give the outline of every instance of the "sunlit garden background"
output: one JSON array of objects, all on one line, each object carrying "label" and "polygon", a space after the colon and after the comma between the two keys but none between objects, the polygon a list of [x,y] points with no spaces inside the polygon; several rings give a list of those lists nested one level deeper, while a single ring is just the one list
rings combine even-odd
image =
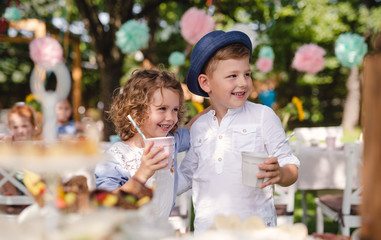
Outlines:
[{"label": "sunlit garden background", "polygon": [[[79,64],[81,71],[79,90],[80,96],[74,97],[77,120],[81,121],[85,117],[91,117],[95,121],[102,121],[104,125],[104,140],[115,134],[111,122],[107,121],[104,113],[109,109],[114,90],[125,82],[134,69],[150,67],[166,68],[176,73],[179,81],[186,84],[186,76],[190,63],[190,53],[195,42],[191,30],[203,21],[203,17],[212,19],[211,29],[228,31],[236,29],[247,32],[254,46],[251,65],[254,88],[249,101],[270,105],[279,116],[288,133],[297,127],[312,126],[343,126],[345,131],[343,141],[353,141],[359,138],[361,131],[361,105],[362,61],[364,56],[375,50],[372,44],[375,34],[381,30],[381,0],[242,0],[238,1],[218,0],[161,1],[151,0],[109,0],[0,0],[0,59],[0,110],[8,109],[17,102],[26,102],[40,111],[40,105],[31,94],[29,82],[34,63],[29,54],[29,40],[36,36],[34,31],[13,28],[11,23],[29,19],[39,19],[47,25],[47,34],[55,37],[63,47],[65,64],[71,72]],[[209,101],[189,95],[187,99],[188,120],[209,105]],[[308,213],[307,224],[310,233],[315,231],[315,211],[314,198],[317,192],[307,191]],[[202,11],[204,15],[193,13],[197,20],[194,26],[181,18],[192,8]],[[296,196],[295,222],[301,222],[302,214],[300,205],[301,196],[299,191]],[[335,222],[326,222],[326,232],[336,232],[338,228]],[[311,58],[311,65],[306,66],[296,61],[297,57]],[[78,54],[70,39],[77,39],[79,43],[80,57],[78,62]],[[127,44],[122,43],[135,36],[130,31],[141,37]],[[54,75],[46,87],[54,88]],[[353,55],[352,59],[345,58]],[[3,116],[0,121],[5,121]]]}]

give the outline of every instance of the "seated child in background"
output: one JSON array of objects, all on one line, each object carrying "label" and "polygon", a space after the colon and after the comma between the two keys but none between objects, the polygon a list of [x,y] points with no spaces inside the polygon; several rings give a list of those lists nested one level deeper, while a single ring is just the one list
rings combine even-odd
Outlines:
[{"label": "seated child in background", "polygon": [[80,124],[76,122],[72,119],[72,107],[68,99],[65,99],[65,100],[58,102],[56,106],[57,123],[58,131],[58,135],[63,134],[67,134],[74,135],[82,131],[82,128]]},{"label": "seated child in background", "polygon": [[36,117],[35,111],[31,107],[27,105],[18,103],[12,107],[8,113],[8,127],[10,131],[10,136],[5,136],[4,140],[19,141],[25,141],[34,140],[38,139],[38,135]]},{"label": "seated child in background", "polygon": [[[19,141],[30,141],[38,139],[38,135],[36,117],[35,111],[29,106],[24,104],[17,103],[12,107],[8,113],[8,127],[11,135],[5,137],[3,140],[16,142]],[[22,194],[13,184],[8,181],[0,187],[0,194],[6,196],[14,196]],[[18,213],[27,206],[21,205],[10,205],[6,206],[4,205],[0,205],[0,211],[3,211],[9,214]],[[22,183],[22,174],[17,174],[16,177]],[[0,173],[0,181],[3,177]]]},{"label": "seated child in background", "polygon": [[[118,92],[114,99],[109,113],[118,134],[122,142],[115,142],[107,151],[111,158],[97,165],[95,171],[95,176],[97,188],[116,192],[121,191],[132,192],[131,190],[134,186],[134,181],[138,181],[150,187],[155,183],[155,190],[153,200],[159,211],[158,215],[168,217],[173,207],[176,196],[178,175],[177,174],[177,153],[187,150],[189,146],[189,130],[179,126],[183,116],[184,94],[180,83],[173,74],[166,71],[148,70],[136,70],[128,81]],[[165,154],[158,154],[163,148],[152,148],[152,143],[145,145],[142,137],[126,116],[130,115],[147,138],[171,136],[175,137],[174,167],[170,169],[161,169],[167,166],[168,162],[159,163],[168,156]]]},{"label": "seated child in background", "polygon": [[279,143],[285,139],[285,133],[279,119],[272,109],[266,106],[246,101],[252,89],[251,69],[249,65],[252,53],[252,48],[250,40],[245,33],[237,31],[226,32],[220,31],[214,31],[204,36],[195,46],[191,55],[191,63],[187,79],[187,84],[190,91],[197,95],[210,98],[212,110],[201,116],[194,123],[190,131],[191,137],[191,146],[179,169],[179,184],[178,195],[192,187],[193,200],[195,212],[195,235],[210,228],[215,219],[216,215],[238,215],[243,220],[254,215],[260,216],[268,226],[276,226],[276,213],[274,205],[272,184],[279,184],[283,186],[291,185],[297,180],[299,161],[293,154],[289,145],[285,144],[278,152],[277,156],[268,158],[258,167],[266,172],[258,173],[257,177],[268,179],[258,188],[245,186],[242,182],[242,161],[241,152],[246,151],[270,155]]}]

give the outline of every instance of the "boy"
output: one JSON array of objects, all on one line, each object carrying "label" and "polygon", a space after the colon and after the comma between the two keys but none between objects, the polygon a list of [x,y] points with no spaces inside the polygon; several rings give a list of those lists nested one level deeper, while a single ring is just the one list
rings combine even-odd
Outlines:
[{"label": "boy", "polygon": [[197,95],[210,98],[212,110],[202,116],[193,123],[191,130],[191,147],[180,167],[178,195],[192,187],[193,200],[195,211],[195,234],[202,232],[211,227],[216,215],[222,214],[227,215],[234,214],[240,216],[242,220],[254,215],[260,216],[268,226],[276,226],[276,214],[273,199],[273,191],[271,185],[276,183],[283,186],[289,186],[295,182],[298,174],[299,160],[293,155],[290,147],[286,143],[278,152],[277,157],[268,158],[259,168],[266,171],[258,174],[257,178],[266,178],[259,188],[249,187],[242,184],[242,161],[241,152],[246,151],[270,155],[277,145],[285,139],[285,134],[279,119],[272,109],[260,104],[256,104],[246,101],[252,89],[251,69],[249,65],[252,53],[251,41],[246,34],[238,31],[225,32],[221,31],[214,31],[206,35],[195,45],[191,57],[191,65],[188,73],[187,84],[190,91]]}]

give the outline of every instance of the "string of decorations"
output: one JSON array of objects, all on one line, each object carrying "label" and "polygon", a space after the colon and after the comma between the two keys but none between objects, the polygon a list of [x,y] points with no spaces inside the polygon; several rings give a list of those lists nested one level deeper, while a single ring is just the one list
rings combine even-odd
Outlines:
[{"label": "string of decorations", "polygon": [[[207,11],[191,7],[183,14],[180,20],[180,34],[189,45],[184,52],[175,51],[170,54],[168,61],[171,66],[182,66],[193,45],[206,34],[215,29],[215,23],[212,17],[215,7],[212,0],[206,2],[208,9]],[[128,54],[139,50],[148,45],[149,33],[149,29],[147,25],[144,21],[129,20],[116,32],[116,43],[123,53]],[[350,67],[359,65],[367,51],[367,46],[364,39],[357,34],[350,33],[346,33],[340,35],[335,44],[335,54],[339,61],[343,66]],[[324,69],[326,51],[321,47],[314,43],[309,43],[299,47],[295,53],[291,66],[297,71],[312,74],[316,74]],[[259,52],[257,61],[255,63],[256,68],[263,73],[268,73],[273,70],[274,64],[274,50],[269,46],[263,46]],[[241,31],[248,35],[252,43],[254,49],[257,44],[257,33],[251,29],[249,24],[237,23],[228,31]]]}]

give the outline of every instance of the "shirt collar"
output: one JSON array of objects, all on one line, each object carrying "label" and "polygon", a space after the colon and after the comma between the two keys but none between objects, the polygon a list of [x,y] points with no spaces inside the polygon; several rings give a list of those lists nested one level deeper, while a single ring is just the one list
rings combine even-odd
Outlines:
[{"label": "shirt collar", "polygon": [[[228,109],[227,114],[228,115],[233,115],[242,111],[245,105],[244,106],[237,108],[232,109]],[[215,110],[211,110],[207,113],[209,116],[210,117],[214,117],[216,115]]]}]

